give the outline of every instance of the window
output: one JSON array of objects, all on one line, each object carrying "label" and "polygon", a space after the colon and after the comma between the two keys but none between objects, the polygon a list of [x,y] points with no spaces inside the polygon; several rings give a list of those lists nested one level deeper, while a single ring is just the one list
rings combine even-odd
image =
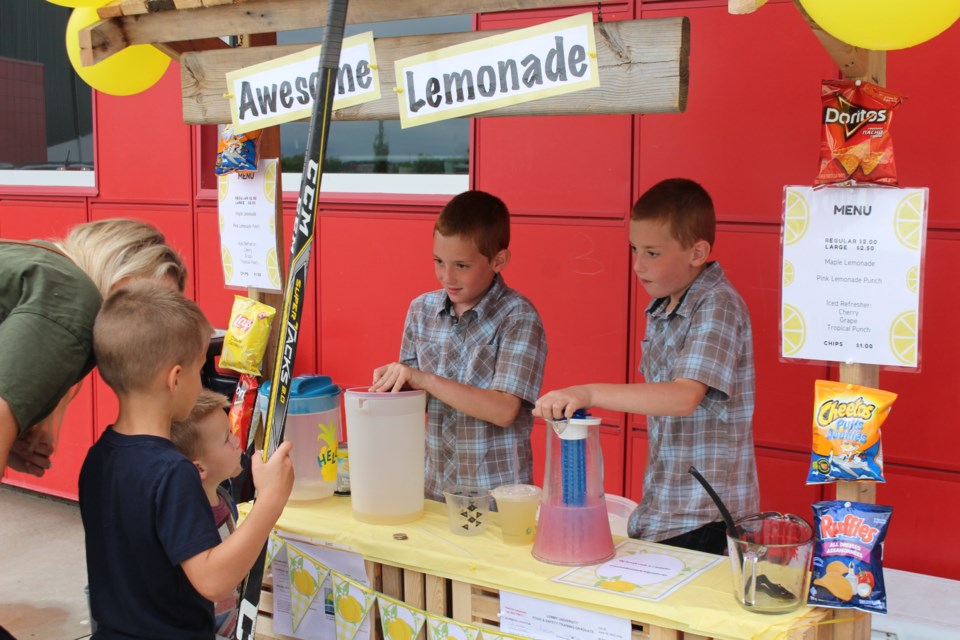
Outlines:
[{"label": "window", "polygon": [[[469,188],[469,119],[455,119],[403,130],[398,120],[343,122],[332,121],[322,189],[326,192],[457,194]],[[372,30],[376,38],[409,35],[471,31],[472,15],[446,17],[347,25],[345,37]],[[303,165],[309,123],[298,122],[281,125],[281,146],[283,157],[284,183],[291,189],[298,188]],[[278,33],[278,44],[319,43],[322,39],[322,28]]]},{"label": "window", "polygon": [[43,1],[17,2],[0,2],[0,185],[94,187],[92,91],[74,72],[64,50],[64,33],[71,10]]}]

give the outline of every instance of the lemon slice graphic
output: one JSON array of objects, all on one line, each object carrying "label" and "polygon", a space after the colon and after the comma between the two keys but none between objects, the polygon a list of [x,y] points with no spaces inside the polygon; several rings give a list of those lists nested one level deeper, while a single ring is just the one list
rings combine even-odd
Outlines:
[{"label": "lemon slice graphic", "polygon": [[903,364],[915,366],[917,361],[918,328],[916,311],[911,310],[902,313],[895,317],[890,327],[890,345],[893,355]]},{"label": "lemon slice graphic", "polygon": [[225,282],[230,283],[233,278],[233,265],[231,253],[226,246],[222,246],[221,250],[221,254],[224,273]]},{"label": "lemon slice graphic", "polygon": [[784,304],[782,308],[782,325],[781,329],[782,339],[782,355],[786,357],[792,356],[799,352],[804,345],[806,337],[806,332],[805,321],[800,311],[790,304]]},{"label": "lemon slice graphic", "polygon": [[894,225],[896,237],[903,246],[912,250],[919,250],[923,231],[923,192],[915,192],[902,199],[896,208],[894,216]]},{"label": "lemon slice graphic", "polygon": [[919,267],[915,264],[906,272],[906,288],[912,293],[917,293],[919,288]]},{"label": "lemon slice graphic", "polygon": [[793,283],[795,276],[795,268],[792,262],[788,260],[784,260],[783,264],[782,281],[782,286],[786,287]]},{"label": "lemon slice graphic", "polygon": [[218,200],[222,202],[226,199],[229,191],[229,184],[227,175],[219,175],[218,178]]},{"label": "lemon slice graphic", "polygon": [[275,248],[272,247],[268,249],[266,260],[267,275],[269,280],[274,287],[280,288],[281,281],[277,253]]},{"label": "lemon slice graphic", "polygon": [[264,179],[264,193],[267,200],[272,203],[275,202],[277,168],[277,162],[273,162],[268,165]]},{"label": "lemon slice graphic", "polygon": [[805,199],[798,192],[791,190],[787,190],[784,217],[784,240],[786,245],[790,245],[800,241],[804,236],[808,230],[810,219],[809,206]]}]

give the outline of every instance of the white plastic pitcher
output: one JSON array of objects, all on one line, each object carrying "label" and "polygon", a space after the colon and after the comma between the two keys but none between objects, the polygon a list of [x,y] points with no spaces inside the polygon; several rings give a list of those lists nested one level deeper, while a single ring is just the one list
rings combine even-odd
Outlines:
[{"label": "white plastic pitcher", "polygon": [[369,392],[364,389],[347,389],[344,394],[344,401],[350,456],[352,516],[358,521],[376,524],[396,524],[412,521],[422,516],[424,508],[425,415],[426,399],[424,391],[408,391],[388,393]]},{"label": "white plastic pitcher", "polygon": [[[290,455],[294,468],[295,478],[289,501],[319,500],[333,495],[336,487],[337,459],[337,446],[342,437],[340,418],[340,389],[328,376],[314,375],[297,376],[291,383],[285,427],[284,440],[294,443]],[[270,388],[269,380],[260,390],[259,398],[262,420],[266,419]]]}]

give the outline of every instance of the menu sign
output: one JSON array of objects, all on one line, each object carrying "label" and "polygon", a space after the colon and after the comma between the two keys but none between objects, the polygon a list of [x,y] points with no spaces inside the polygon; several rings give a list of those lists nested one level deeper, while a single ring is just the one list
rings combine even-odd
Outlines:
[{"label": "menu sign", "polygon": [[787,358],[908,367],[918,366],[921,275],[926,223],[927,190],[866,187],[815,188],[790,186],[785,188],[782,243],[781,356]]}]

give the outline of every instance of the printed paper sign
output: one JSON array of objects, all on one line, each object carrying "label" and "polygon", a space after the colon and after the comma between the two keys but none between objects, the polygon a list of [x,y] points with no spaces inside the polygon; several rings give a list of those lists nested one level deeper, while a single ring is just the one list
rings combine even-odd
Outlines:
[{"label": "printed paper sign", "polygon": [[786,187],[783,224],[781,339],[781,355],[786,358],[907,367],[918,366],[920,322],[919,305],[926,222],[927,190],[860,187],[838,187],[832,188]]},{"label": "printed paper sign", "polygon": [[[231,117],[235,134],[310,117],[319,80],[318,68],[321,46],[309,49],[237,70],[226,74]],[[334,110],[380,99],[380,90],[373,35],[371,31],[343,39],[333,106]]]},{"label": "printed paper sign", "polygon": [[586,13],[533,27],[514,31],[399,60],[395,64],[401,125],[405,128],[600,86],[591,13]]},{"label": "printed paper sign", "polygon": [[275,210],[277,159],[261,160],[255,173],[233,173],[218,177],[219,219],[222,264],[225,285],[229,287],[254,288],[276,291],[282,290],[276,244],[275,225],[276,214]]},{"label": "printed paper sign", "polygon": [[553,581],[617,594],[644,600],[660,601],[706,570],[724,560],[720,556],[629,539],[617,544],[615,558],[600,565],[574,568],[554,578]]},{"label": "printed paper sign", "polygon": [[568,605],[525,596],[501,590],[500,599],[500,629],[507,633],[537,640],[629,640],[631,636],[631,624],[630,620],[574,607]]}]

